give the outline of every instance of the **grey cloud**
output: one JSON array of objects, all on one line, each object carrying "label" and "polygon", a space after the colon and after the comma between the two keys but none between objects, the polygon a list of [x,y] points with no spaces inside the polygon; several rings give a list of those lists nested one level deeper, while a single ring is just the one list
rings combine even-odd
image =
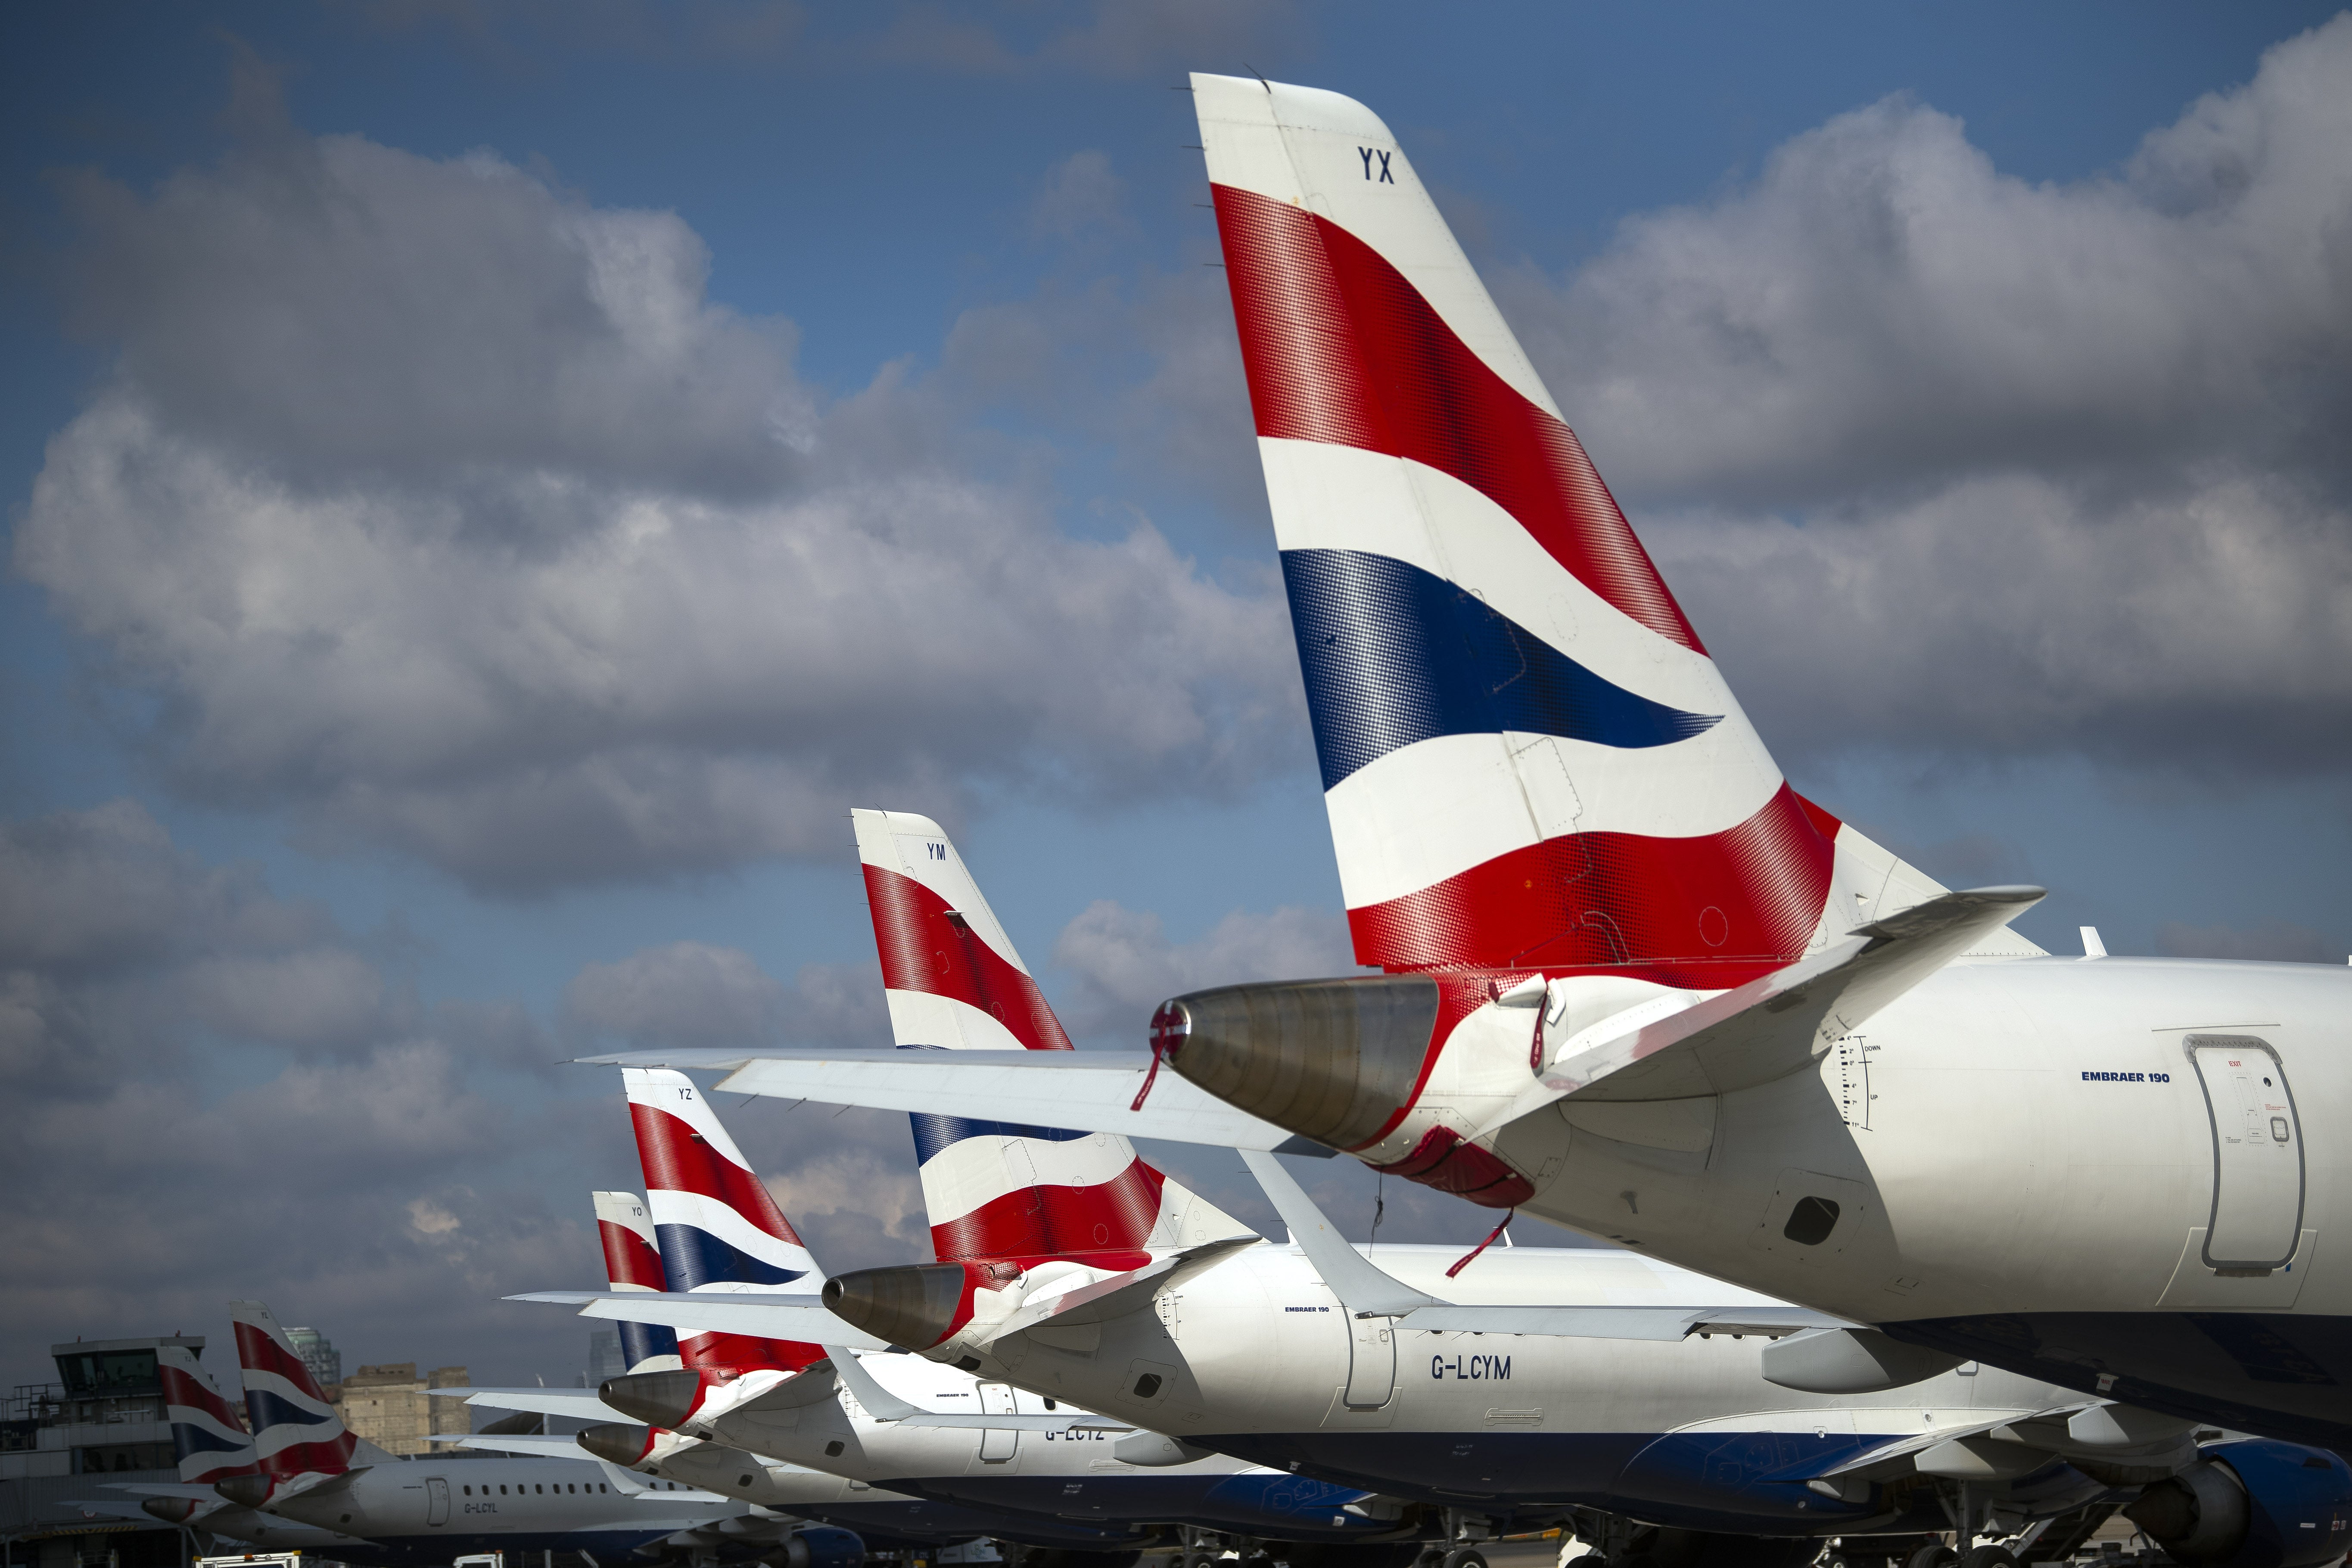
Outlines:
[{"label": "grey cloud", "polygon": [[1055,940],[1055,963],[1074,974],[1078,994],[1064,1009],[1066,1025],[1075,1033],[1119,1032],[1132,1039],[1156,1004],[1174,994],[1202,986],[1268,979],[1307,978],[1350,973],[1355,965],[1344,915],[1288,906],[1265,913],[1234,910],[1193,942],[1179,943],[1167,937],[1160,915],[1097,900],[1067,924]]},{"label": "grey cloud", "polygon": [[311,142],[289,132],[212,170],[184,171],[150,199],[94,180],[80,189],[89,321],[121,350],[117,374],[54,443],[16,538],[16,565],[159,703],[146,741],[178,789],[239,807],[292,806],[312,847],[393,844],[484,888],[523,892],[581,880],[669,875],[833,847],[838,809],[883,790],[955,803],[979,782],[1095,800],[1233,791],[1297,758],[1301,712],[1282,602],[1268,575],[1233,589],[1205,576],[1139,516],[1108,541],[1076,541],[1055,527],[1042,497],[970,437],[950,390],[887,371],[859,395],[822,405],[792,377],[787,323],[743,320],[705,300],[701,244],[673,215],[589,208],[486,154],[438,163],[349,137]]},{"label": "grey cloud", "polygon": [[1875,748],[1980,757],[2064,753],[2228,780],[2344,766],[2352,731],[2352,489],[2340,437],[2352,395],[2352,17],[2273,47],[2249,85],[2200,100],[2112,177],[2035,185],[1999,173],[1953,119],[1900,98],[1839,117],[1780,147],[1754,183],[1709,205],[1630,218],[1606,251],[1561,285],[1512,272],[1502,291],[1526,341],[1697,625],[1785,761]]},{"label": "grey cloud", "polygon": [[1959,480],[1918,500],[1786,521],[1711,513],[1654,518],[1644,531],[1664,570],[1767,737],[1785,760],[1880,746],[1948,755],[2064,752],[2224,779],[2342,767],[2352,738],[2352,516],[2285,484],[2238,474],[2105,506],[2045,476],[2011,474]]},{"label": "grey cloud", "polygon": [[[277,897],[256,871],[211,865],[185,851],[134,802],[0,826],[0,1078],[10,1086],[10,1128],[0,1174],[13,1200],[0,1215],[0,1250],[13,1265],[0,1285],[0,1359],[19,1382],[48,1377],[40,1351],[52,1341],[174,1329],[215,1333],[225,1300],[260,1293],[297,1320],[323,1321],[355,1360],[489,1360],[477,1369],[570,1374],[580,1363],[574,1330],[495,1302],[503,1291],[596,1279],[594,1233],[585,1223],[585,1189],[635,1181],[625,1121],[613,1101],[516,1100],[509,1068],[546,1070],[557,1049],[512,1002],[453,999],[419,1008],[396,963],[347,939],[322,910]],[[572,1205],[550,1213],[537,1163],[561,1149]]]},{"label": "grey cloud", "polygon": [[565,987],[561,1007],[567,1024],[579,1031],[645,1045],[712,1046],[795,1041],[887,1046],[888,1026],[878,964],[812,964],[802,967],[792,987],[768,975],[751,955],[738,949],[695,942],[677,942],[643,950],[614,963],[587,964]]}]

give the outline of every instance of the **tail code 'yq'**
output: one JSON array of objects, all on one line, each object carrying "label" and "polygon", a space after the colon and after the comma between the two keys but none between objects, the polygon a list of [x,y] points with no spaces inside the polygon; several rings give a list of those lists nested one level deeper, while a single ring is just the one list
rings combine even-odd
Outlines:
[{"label": "tail code 'yq'", "polygon": [[[635,1193],[598,1191],[592,1194],[610,1289],[615,1291],[661,1292],[666,1289],[664,1271],[646,1200]],[[668,1326],[624,1321],[617,1323],[627,1373],[674,1369],[681,1365],[677,1332]]]}]

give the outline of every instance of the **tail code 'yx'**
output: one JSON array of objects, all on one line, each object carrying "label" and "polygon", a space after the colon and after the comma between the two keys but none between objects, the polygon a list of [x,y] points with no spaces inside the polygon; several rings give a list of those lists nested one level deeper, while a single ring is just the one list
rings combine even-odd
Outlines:
[{"label": "tail code 'yx'", "polygon": [[1797,795],[1787,784],[1386,127],[1364,106],[1333,92],[1197,74],[1192,86],[1345,897],[1359,962],[1389,969],[1618,969],[1669,984],[1714,989],[1741,983],[1874,916],[1880,899],[1914,903],[1937,886]]},{"label": "tail code 'yx'", "polygon": [[[1139,1266],[1153,1250],[1245,1233],[1244,1226],[1142,1161],[1124,1137],[919,1113],[911,1118],[934,1250],[940,1261],[1036,1261],[1063,1257],[1113,1269]],[[1067,1036],[950,840],[936,821],[913,814],[861,809],[852,812],[896,1042],[903,1048],[1071,1049]]]}]

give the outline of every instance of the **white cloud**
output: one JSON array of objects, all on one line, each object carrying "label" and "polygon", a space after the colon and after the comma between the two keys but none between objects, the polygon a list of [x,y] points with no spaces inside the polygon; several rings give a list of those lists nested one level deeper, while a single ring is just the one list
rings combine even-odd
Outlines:
[{"label": "white cloud", "polygon": [[1203,576],[1142,519],[1108,542],[1068,538],[1024,484],[1004,478],[939,393],[888,373],[859,396],[824,405],[791,372],[789,324],[741,318],[705,300],[703,247],[674,215],[590,208],[486,154],[437,163],[352,138],[283,133],[142,197],[92,177],[77,187],[88,321],[121,349],[116,375],[53,444],[16,542],[16,566],[161,703],[150,741],[177,786],[212,802],[295,807],[317,847],[349,839],[396,845],[481,886],[520,891],[583,879],[655,876],[835,848],[841,807],[882,790],[951,816],[975,781],[1096,799],[1227,791],[1261,776],[1301,720],[1284,608],[1268,578],[1238,593]]},{"label": "white cloud", "polygon": [[1884,744],[1963,755],[2074,752],[2223,776],[2344,764],[2352,722],[2352,480],[2340,436],[2352,399],[2352,16],[2273,47],[2246,87],[2200,99],[2111,177],[2037,185],[2000,173],[1953,118],[1900,97],[1840,117],[1780,146],[1755,182],[1710,204],[1629,218],[1605,253],[1558,284],[1520,270],[1501,289],[1529,348],[1701,629],[1783,753]]}]

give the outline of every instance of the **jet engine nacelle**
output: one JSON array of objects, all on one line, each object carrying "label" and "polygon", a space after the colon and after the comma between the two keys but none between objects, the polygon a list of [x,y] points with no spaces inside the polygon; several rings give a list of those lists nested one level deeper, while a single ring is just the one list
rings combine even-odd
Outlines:
[{"label": "jet engine nacelle", "polygon": [[2167,1480],[2152,1484],[2124,1512],[2174,1559],[2195,1568],[2313,1568],[2334,1561],[2352,1546],[2352,1468],[2340,1458],[2318,1449],[2263,1440],[2212,1445],[2197,1463]]}]

